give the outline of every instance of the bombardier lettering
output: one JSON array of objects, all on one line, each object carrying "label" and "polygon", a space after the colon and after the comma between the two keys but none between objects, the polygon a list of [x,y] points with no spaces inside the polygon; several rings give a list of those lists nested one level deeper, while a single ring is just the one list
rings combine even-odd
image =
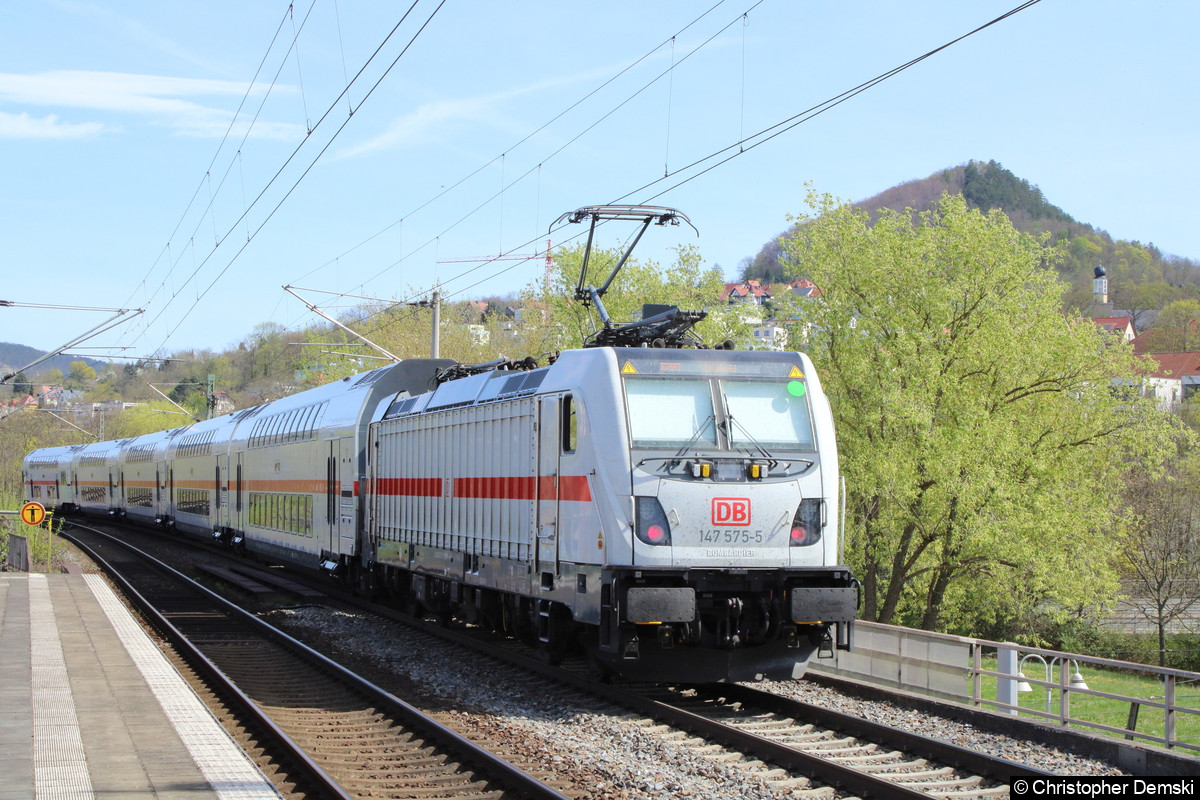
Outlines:
[{"label": "bombardier lettering", "polygon": [[749,549],[740,549],[718,548],[716,549],[705,549],[702,555],[706,558],[751,558],[756,556],[755,550]]}]

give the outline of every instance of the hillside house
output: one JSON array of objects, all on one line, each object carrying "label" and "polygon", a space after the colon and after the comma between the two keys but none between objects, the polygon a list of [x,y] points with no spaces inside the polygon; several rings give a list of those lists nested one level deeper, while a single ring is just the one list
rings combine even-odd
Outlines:
[{"label": "hillside house", "polygon": [[760,306],[771,299],[770,289],[764,286],[755,278],[738,283],[725,284],[721,297],[721,301],[731,305],[738,303]]},{"label": "hillside house", "polygon": [[226,392],[218,390],[213,393],[213,412],[214,416],[221,416],[230,413],[236,409],[236,405],[230,395]]},{"label": "hillside house", "polygon": [[1157,369],[1143,376],[1143,392],[1147,397],[1151,396],[1155,398],[1159,409],[1168,412],[1177,412],[1182,404],[1190,399],[1200,387],[1200,351],[1186,353],[1159,353],[1150,355],[1158,364]]},{"label": "hillside house", "polygon": [[787,290],[798,297],[807,298],[814,298],[821,296],[821,290],[813,283],[805,279],[799,279],[787,285]]},{"label": "hillside house", "polygon": [[142,404],[115,400],[102,403],[76,403],[71,407],[74,424],[81,426],[90,424],[102,417],[106,419],[112,419],[124,411]]},{"label": "hillside house", "polygon": [[1127,316],[1119,317],[1101,317],[1093,318],[1093,322],[1104,331],[1118,335],[1127,342],[1132,342],[1136,335],[1132,318]]},{"label": "hillside house", "polygon": [[753,338],[751,348],[755,350],[770,350],[781,351],[787,348],[789,333],[787,328],[777,320],[769,320],[751,329]]}]

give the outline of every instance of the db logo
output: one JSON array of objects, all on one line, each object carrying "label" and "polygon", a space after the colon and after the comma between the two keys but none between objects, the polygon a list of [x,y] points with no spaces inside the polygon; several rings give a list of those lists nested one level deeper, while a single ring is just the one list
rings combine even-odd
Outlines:
[{"label": "db logo", "polygon": [[713,498],[712,503],[712,513],[711,518],[713,526],[733,526],[744,527],[750,524],[751,518],[751,507],[749,498]]}]

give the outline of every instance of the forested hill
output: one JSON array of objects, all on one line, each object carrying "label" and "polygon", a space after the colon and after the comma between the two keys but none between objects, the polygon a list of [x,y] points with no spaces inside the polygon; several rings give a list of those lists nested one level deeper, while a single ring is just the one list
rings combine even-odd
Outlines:
[{"label": "forested hill", "polygon": [[[1020,231],[1037,234],[1049,233],[1051,245],[1061,245],[1066,257],[1058,267],[1061,277],[1073,286],[1065,302],[1069,307],[1084,308],[1090,301],[1092,272],[1099,263],[1106,268],[1110,281],[1110,296],[1115,308],[1135,310],[1159,309],[1176,300],[1200,297],[1200,264],[1191,259],[1164,254],[1153,245],[1112,239],[1107,232],[1073,219],[1068,213],[1048,201],[1037,186],[1011,172],[998,163],[973,161],[892,187],[855,205],[872,213],[884,208],[925,210],[945,192],[963,195],[970,206],[981,210],[1002,209]],[[753,258],[743,259],[740,278],[776,282],[803,276],[791,275],[780,261],[781,248],[776,238],[766,243]],[[790,235],[793,229],[780,233],[781,238]]]},{"label": "forested hill", "polygon": [[[0,342],[0,375],[8,375],[46,354],[42,351],[27,345],[4,342]],[[56,368],[65,373],[70,369],[69,365],[74,361],[83,361],[94,368],[98,369],[106,366],[106,362],[78,356],[63,356],[59,355],[52,358],[36,366],[31,372],[31,376],[52,368]]]}]

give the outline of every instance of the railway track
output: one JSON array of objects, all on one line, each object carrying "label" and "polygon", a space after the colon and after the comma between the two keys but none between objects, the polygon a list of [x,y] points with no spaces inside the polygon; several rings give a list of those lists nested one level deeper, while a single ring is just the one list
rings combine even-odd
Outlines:
[{"label": "railway track", "polygon": [[[467,647],[495,661],[481,665],[475,658],[477,673],[486,673],[495,685],[529,686],[531,671],[550,682],[542,693],[561,692],[554,685],[571,687],[563,703],[611,718],[619,716],[646,736],[716,764],[739,768],[764,787],[768,795],[826,797],[850,795],[877,798],[994,798],[1007,796],[1010,776],[1054,774],[945,743],[736,684],[693,687],[599,684],[589,678],[582,660],[557,668],[542,662],[533,651],[512,640],[411,619],[387,609],[366,605],[366,614],[381,615],[422,631],[422,635],[450,642],[453,648]],[[425,652],[436,645],[421,640],[399,646]],[[465,662],[460,649],[439,659],[446,664]],[[609,706],[596,712],[596,698]]]},{"label": "railway track", "polygon": [[290,766],[285,779],[293,796],[345,798],[374,797],[424,797],[476,799],[525,798],[567,800],[563,794],[416,709],[207,590],[156,559],[103,533],[79,526],[66,535],[117,580],[160,635],[185,652],[184,656],[214,693],[253,718],[247,725],[258,732],[258,743]]},{"label": "railway track", "polygon": [[764,778],[779,788],[824,796],[823,786],[842,794],[876,798],[1000,798],[1009,796],[1009,778],[1055,774],[881,724],[871,722],[739,684],[713,684],[696,687],[647,684],[614,685],[598,683],[587,676],[586,664],[581,661],[559,667],[544,664],[535,654],[508,640],[492,639],[480,645],[478,637],[431,629],[430,633],[452,637],[468,646],[480,646],[495,658],[544,675],[641,715],[661,727],[657,732],[665,738],[684,741],[695,750],[708,749],[718,759],[737,753],[753,765],[765,764]]}]

